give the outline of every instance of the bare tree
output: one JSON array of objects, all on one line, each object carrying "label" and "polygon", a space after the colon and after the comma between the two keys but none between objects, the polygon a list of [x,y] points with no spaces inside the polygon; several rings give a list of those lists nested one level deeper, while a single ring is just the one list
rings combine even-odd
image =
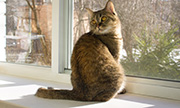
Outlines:
[{"label": "bare tree", "polygon": [[34,15],[35,27],[36,25],[37,30],[37,34],[41,34],[41,29],[39,24],[37,12],[38,10],[35,4],[35,0],[30,1],[32,2],[32,6],[29,0],[26,0],[26,1],[28,5],[32,11]]},{"label": "bare tree", "polygon": [[[35,49],[39,47],[37,43],[39,41],[33,40],[32,39],[31,47],[32,45],[31,49],[33,51],[29,54],[27,55],[31,57],[32,61],[33,62],[37,61],[35,60],[39,58],[40,62],[44,65],[49,65],[50,67],[51,63],[51,45],[49,44],[47,44],[47,42],[45,38],[45,36],[44,36],[40,38],[40,42],[41,46],[38,50]],[[34,18],[33,18],[35,23],[35,27],[37,31],[37,35],[43,35],[42,32],[41,28],[39,23],[38,14],[39,9],[37,7],[35,3],[37,2],[35,0],[31,0],[31,3],[30,0],[26,0],[27,3],[29,7],[32,11]],[[43,55],[41,55],[41,56],[37,58],[34,54],[39,53],[41,53],[41,50]]]},{"label": "bare tree", "polygon": [[[51,28],[51,25],[50,27],[44,21],[48,21],[47,17],[47,13],[44,14],[44,12],[49,12],[50,8],[48,11],[44,11],[46,10],[45,8],[51,7],[50,4],[42,5],[44,4],[42,1],[42,0],[40,2],[36,0],[7,0],[6,2],[7,10],[7,14],[6,12],[7,18],[7,33],[12,32],[14,32],[14,35],[22,37],[22,35],[29,36],[29,40],[31,41],[31,45],[29,45],[29,48],[27,52],[27,56],[25,58],[27,63],[37,63],[40,65],[46,65],[50,66],[51,64],[51,40],[50,42],[51,30],[50,32],[48,31],[47,33],[48,28]],[[45,14],[46,18],[41,19]],[[17,56],[19,53],[19,56],[21,52],[17,52]],[[44,8],[43,9],[43,10],[40,9]],[[23,34],[21,33],[22,31],[23,33]]]},{"label": "bare tree", "polygon": [[[160,2],[157,0],[143,0],[145,1],[139,0],[113,0],[118,8],[117,11],[118,14],[122,23],[122,27],[124,42],[124,49],[126,50],[127,56],[128,59],[133,62],[134,61],[133,54],[133,49],[135,46],[133,35],[134,34],[139,34],[142,29],[146,26],[148,26],[148,30],[151,31],[152,31],[158,26],[161,28],[166,29],[166,27],[168,27],[166,22],[163,21],[157,16],[161,14],[164,15],[165,10],[160,10],[161,7],[162,9],[162,5],[158,3]],[[158,11],[159,8],[159,13]]]}]

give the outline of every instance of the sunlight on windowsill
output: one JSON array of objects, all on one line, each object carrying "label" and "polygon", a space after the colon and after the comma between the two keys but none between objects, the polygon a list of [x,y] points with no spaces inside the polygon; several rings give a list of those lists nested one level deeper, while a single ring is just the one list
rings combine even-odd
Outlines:
[{"label": "sunlight on windowsill", "polygon": [[[35,96],[34,95],[39,87],[45,87],[50,86],[55,88],[70,89],[71,85],[60,83],[44,81],[35,80],[27,79],[16,77],[0,75],[0,106],[5,106],[5,108],[12,108],[12,104],[13,105],[19,105],[15,107],[13,106],[13,108],[20,108],[24,107],[33,108],[80,108],[129,108],[179,108],[177,107],[173,107],[180,105],[179,102],[174,101],[170,100],[165,100],[151,97],[147,97],[126,93],[128,94],[123,95],[119,95],[107,102],[82,102],[78,101],[62,100],[52,100],[39,98]],[[18,106],[23,106],[21,107]]]},{"label": "sunlight on windowsill", "polygon": [[154,105],[143,103],[129,101],[120,99],[111,99],[110,101],[106,102],[98,103],[90,105],[81,106],[77,107],[72,107],[75,108],[119,108],[117,107],[126,108],[147,108],[155,106]]},{"label": "sunlight on windowsill", "polygon": [[15,84],[15,82],[11,82],[2,80],[0,80],[0,84],[1,86],[4,85]]},{"label": "sunlight on windowsill", "polygon": [[[18,86],[12,85],[16,83],[14,82],[12,82],[0,80],[0,84],[6,85],[7,83],[7,85],[12,84],[8,87],[5,86],[0,88],[1,100],[6,101],[15,101],[23,99],[23,97],[30,96],[30,95],[34,95],[34,94],[39,87],[43,87],[40,85],[34,85],[36,84],[28,85],[21,85]],[[92,102],[94,103],[88,102],[91,104],[89,105],[84,105],[76,107],[71,107],[74,108],[97,108],[104,107],[109,108],[113,106],[113,108],[116,107],[120,106],[124,108],[127,106],[133,108],[131,107],[136,108],[142,108],[151,107],[154,105],[143,103],[135,102],[119,99],[111,99],[110,101],[106,102],[101,102],[103,103],[99,102]],[[40,98],[36,98],[39,99],[40,101]]]},{"label": "sunlight on windowsill", "polygon": [[0,87],[1,100],[6,100],[4,101],[8,100],[6,101],[11,100],[23,99],[22,98],[22,97],[30,95],[32,95],[36,92],[37,88],[41,87],[43,86],[33,85],[29,85],[17,86],[13,86],[13,85],[9,87]]}]

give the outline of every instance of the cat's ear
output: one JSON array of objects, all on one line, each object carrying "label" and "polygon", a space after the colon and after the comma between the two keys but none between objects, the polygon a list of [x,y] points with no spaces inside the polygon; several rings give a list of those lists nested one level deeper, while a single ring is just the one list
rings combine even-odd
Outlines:
[{"label": "cat's ear", "polygon": [[116,11],[115,10],[114,5],[111,0],[109,0],[106,5],[105,10],[115,15],[117,15]]},{"label": "cat's ear", "polygon": [[90,17],[94,16],[93,15],[93,11],[91,9],[87,8],[86,9],[88,12]]}]

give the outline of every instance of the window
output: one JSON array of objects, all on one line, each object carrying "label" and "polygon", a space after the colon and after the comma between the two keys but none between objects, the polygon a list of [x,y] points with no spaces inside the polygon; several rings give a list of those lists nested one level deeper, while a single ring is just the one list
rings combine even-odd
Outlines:
[{"label": "window", "polygon": [[[0,63],[0,74],[6,74],[18,76],[22,76],[23,77],[36,79],[47,80],[62,82],[70,83],[69,76],[70,78],[69,74],[58,74],[60,73],[64,73],[65,61],[66,61],[65,57],[66,57],[67,48],[67,44],[66,40],[67,36],[67,28],[69,23],[68,22],[68,6],[69,0],[49,0],[53,2],[44,3],[43,5],[49,6],[52,8],[47,8],[43,11],[49,10],[48,11],[52,10],[52,15],[47,12],[46,12],[52,20],[48,21],[49,26],[44,28],[52,27],[51,28],[51,35],[50,39],[53,41],[51,42],[52,50],[47,52],[49,53],[47,54],[52,54],[51,59],[51,66],[45,65],[39,65],[32,63],[28,63],[29,64],[27,65],[20,65],[23,64],[27,64],[27,63],[18,63],[6,62],[6,56],[6,50],[4,49],[6,46],[6,37],[5,39],[3,35],[0,40],[0,41],[5,43],[0,45],[0,50],[5,52],[0,53],[0,59],[1,57]],[[6,27],[3,25],[6,25],[6,18],[3,14],[7,11],[5,9],[1,15],[2,15],[4,19],[3,23],[1,18],[0,23],[5,30],[2,31],[6,31]],[[6,8],[5,0],[1,2],[0,2],[3,6],[2,7]],[[47,19],[44,16],[43,20]],[[5,33],[4,35],[6,36],[6,32],[3,33]],[[3,59],[2,56],[3,56],[5,57]],[[45,24],[46,26],[46,23],[42,23]],[[2,12],[1,9],[0,12]],[[3,41],[1,41],[2,38]],[[5,61],[5,62],[3,62],[1,61]],[[19,2],[18,0],[16,1]],[[31,2],[30,3],[32,6]],[[38,4],[37,7],[39,6]],[[2,55],[1,54],[5,53]]]},{"label": "window", "polygon": [[[80,24],[82,28],[88,21],[86,11],[83,7],[88,7],[94,10],[98,9],[103,8],[107,0],[106,1],[90,0],[38,0],[43,2],[39,2],[38,6],[42,4],[47,5],[52,3],[52,15],[49,14],[49,17],[52,17],[52,22],[52,34],[51,38],[52,49],[49,53],[51,52],[51,67],[47,68],[43,66],[43,67],[38,64],[38,66],[30,65],[22,65],[11,63],[6,62],[6,52],[5,48],[6,46],[6,38],[4,38],[6,35],[6,16],[3,14],[6,13],[6,4],[4,2],[7,0],[0,0],[0,4],[1,8],[0,13],[1,20],[0,21],[0,34],[2,34],[5,36],[0,36],[0,61],[5,61],[5,62],[0,62],[0,73],[8,74],[17,76],[21,76],[27,78],[46,80],[59,82],[70,83],[70,74],[65,74],[70,68],[70,61],[71,53],[73,45],[78,38],[73,38],[73,36],[81,36],[80,31],[81,27],[76,24]],[[135,75],[126,71],[129,75],[134,75],[131,77],[127,77],[127,88],[128,92],[141,94],[168,98],[175,99],[179,100],[180,94],[180,83],[178,82],[169,81],[139,78],[133,76]],[[112,0],[115,4],[115,6],[117,9],[119,1]],[[77,16],[82,11],[85,15],[82,17]],[[124,1],[121,2],[122,4],[130,2],[130,0],[128,2]],[[88,30],[88,25],[86,25],[86,30]],[[120,19],[123,16],[119,14]],[[118,13],[121,11],[116,9]],[[140,74],[144,77],[146,75]],[[72,35],[76,33],[78,35]],[[22,61],[21,64],[25,64]],[[27,64],[33,64],[32,62]],[[75,12],[79,13],[76,15]],[[84,19],[79,19],[77,18],[83,18]],[[127,58],[124,57],[125,61]],[[128,15],[127,13],[123,15]],[[74,23],[72,22],[74,18]],[[79,27],[80,29],[75,28]],[[151,78],[151,76],[147,76]],[[5,7],[5,10],[1,10],[4,9]],[[82,32],[88,32],[84,31]],[[171,93],[168,92],[171,91]],[[126,11],[128,10],[123,10]]]},{"label": "window", "polygon": [[0,21],[1,32],[0,33],[1,34],[0,38],[1,42],[0,43],[1,45],[0,50],[1,52],[0,61],[8,62],[13,63],[28,64],[42,66],[51,66],[51,54],[52,22],[52,5],[51,0],[48,1],[48,3],[44,3],[43,0],[0,0],[0,4],[2,7],[0,11],[0,18],[4,20]]},{"label": "window", "polygon": [[[125,69],[126,75],[142,77],[154,78],[159,79],[180,81],[180,21],[180,1],[178,0],[118,0],[112,0],[115,5],[116,11],[118,14],[122,24],[122,31],[124,43],[124,47],[121,59],[121,63]],[[73,38],[75,43],[82,34],[89,31],[88,19],[88,15],[85,8],[87,7],[93,10],[98,10],[104,8],[105,4],[106,4],[107,0],[74,0],[74,28],[73,26],[74,33]]]}]

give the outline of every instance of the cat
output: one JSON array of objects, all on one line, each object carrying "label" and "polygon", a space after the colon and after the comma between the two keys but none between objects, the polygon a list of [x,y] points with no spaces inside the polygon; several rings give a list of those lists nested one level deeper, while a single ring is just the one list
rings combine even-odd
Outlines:
[{"label": "cat", "polygon": [[46,89],[47,88],[39,88],[35,95],[42,98],[57,99],[65,99],[81,101],[107,101],[117,95],[117,93],[122,92],[125,82],[125,77],[123,69],[120,63],[120,52],[122,48],[122,44],[121,27],[120,21],[114,7],[113,3],[109,0],[106,4],[105,8],[101,10],[94,12],[90,9],[86,8],[90,16],[90,31],[81,36],[75,45],[73,51],[71,59],[71,66],[72,70],[71,77],[71,81],[73,88],[72,90],[62,90],[54,89],[50,87]]}]

